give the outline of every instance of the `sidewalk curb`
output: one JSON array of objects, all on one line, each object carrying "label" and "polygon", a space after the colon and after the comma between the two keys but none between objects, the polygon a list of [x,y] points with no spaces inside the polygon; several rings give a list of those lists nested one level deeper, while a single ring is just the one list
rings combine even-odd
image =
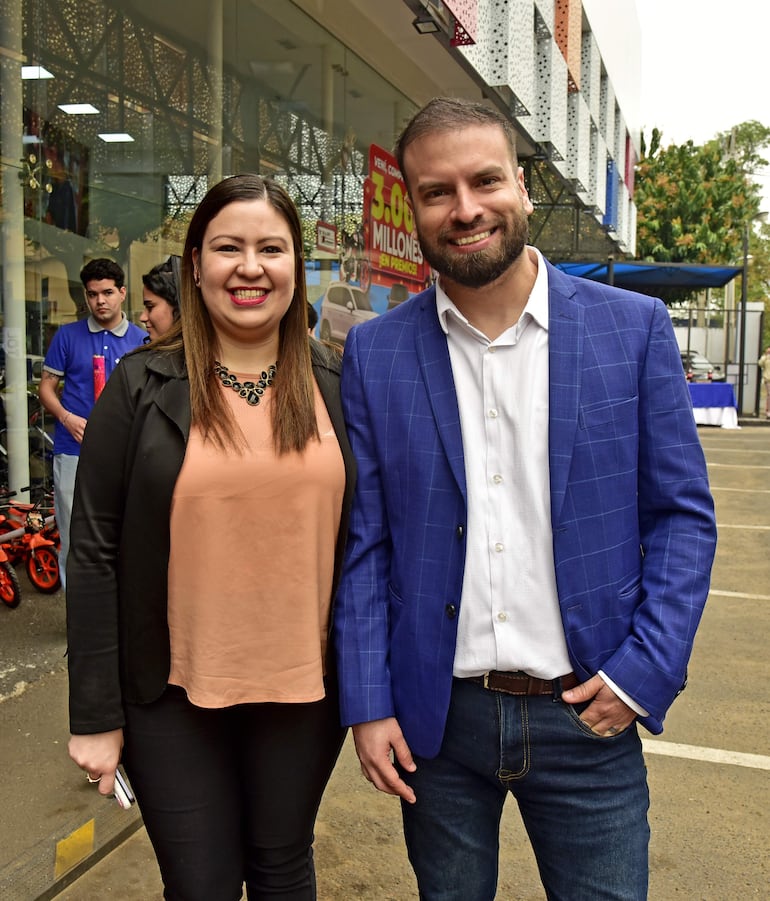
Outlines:
[{"label": "sidewalk curb", "polygon": [[0,901],[47,901],[57,895],[143,826],[143,820],[137,808],[126,812],[110,799],[110,803],[84,823],[80,818],[35,845],[0,871]]}]

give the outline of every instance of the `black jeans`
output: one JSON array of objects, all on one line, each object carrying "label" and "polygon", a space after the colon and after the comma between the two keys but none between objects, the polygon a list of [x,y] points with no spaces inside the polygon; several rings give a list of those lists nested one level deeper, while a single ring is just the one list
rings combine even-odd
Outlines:
[{"label": "black jeans", "polygon": [[205,709],[192,706],[183,690],[171,685],[157,702],[145,705],[126,705],[124,762],[160,866],[166,901],[237,901],[245,881],[248,900],[277,899],[284,901],[313,901],[316,897],[312,848],[314,823],[321,797],[341,748],[345,733],[339,722],[336,686],[327,686],[327,697],[320,702],[300,704],[249,704],[221,709]]}]

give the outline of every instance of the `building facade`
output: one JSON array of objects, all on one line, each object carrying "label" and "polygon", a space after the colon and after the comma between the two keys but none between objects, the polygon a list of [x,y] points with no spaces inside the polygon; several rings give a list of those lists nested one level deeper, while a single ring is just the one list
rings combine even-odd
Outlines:
[{"label": "building facade", "polygon": [[84,314],[79,272],[85,261],[99,255],[116,259],[127,272],[129,318],[136,320],[141,310],[142,273],[181,248],[190,214],[210,185],[231,174],[253,170],[281,181],[295,199],[303,220],[310,292],[324,323],[324,303],[331,309],[329,285],[347,284],[351,318],[375,314],[423,286],[430,278],[414,235],[403,187],[389,151],[403,123],[423,102],[436,95],[464,96],[494,105],[511,118],[519,137],[519,153],[533,201],[532,239],[551,259],[604,258],[609,254],[634,255],[633,171],[639,148],[634,91],[638,92],[638,26],[632,0],[234,0],[0,0],[0,244],[4,423],[0,436],[0,481],[15,489],[50,480],[49,449],[34,402],[40,363],[55,328]]}]

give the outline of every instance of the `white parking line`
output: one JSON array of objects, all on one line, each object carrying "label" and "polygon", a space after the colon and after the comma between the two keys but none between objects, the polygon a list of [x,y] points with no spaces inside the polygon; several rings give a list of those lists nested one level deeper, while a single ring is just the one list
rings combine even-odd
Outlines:
[{"label": "white parking line", "polygon": [[763,494],[765,493],[770,494],[770,489],[761,489],[739,488],[711,485],[710,489],[712,492],[717,491],[724,491],[755,494]]},{"label": "white parking line", "polygon": [[733,765],[756,769],[770,770],[770,756],[737,752],[675,743],[660,740],[642,739],[644,753],[656,754],[692,760],[698,760],[712,763]]},{"label": "white parking line", "polygon": [[770,469],[770,465],[743,464],[719,463],[707,461],[707,468],[733,468],[744,469],[759,470]]},{"label": "white parking line", "polygon": [[718,595],[727,597],[744,599],[749,600],[753,600],[770,601],[770,595],[749,594],[747,593],[720,590],[716,589],[710,589],[709,595]]},{"label": "white parking line", "polygon": [[766,525],[755,525],[731,524],[717,523],[717,530],[730,529],[753,530],[764,531],[770,531],[770,526]]},{"label": "white parking line", "polygon": [[722,445],[708,445],[701,443],[704,450],[710,450],[716,452],[728,452],[732,455],[749,454],[755,456],[758,454],[763,454],[770,453],[770,448],[735,448]]}]

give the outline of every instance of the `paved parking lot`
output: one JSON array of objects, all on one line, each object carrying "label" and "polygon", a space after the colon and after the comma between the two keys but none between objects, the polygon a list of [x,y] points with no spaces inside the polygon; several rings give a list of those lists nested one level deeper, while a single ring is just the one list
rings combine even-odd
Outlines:
[{"label": "paved parking lot", "polygon": [[[712,589],[691,662],[689,686],[671,710],[662,737],[644,736],[652,798],[651,901],[729,901],[770,898],[770,665],[770,428],[758,426],[735,431],[703,427],[699,432],[707,456],[720,535]],[[47,610],[37,598],[26,607],[30,622],[24,624],[25,603],[16,611],[0,611],[0,642],[3,664],[0,686],[0,762],[4,775],[0,789],[0,807],[7,822],[9,810],[19,812],[0,862],[0,900],[25,901],[40,895],[2,894],[15,860],[27,854],[33,838],[40,867],[52,866],[54,842],[66,836],[75,816],[92,817],[94,798],[66,757],[66,717],[62,663],[63,638],[57,642],[55,630],[61,627],[61,598],[53,597]],[[413,901],[417,896],[402,843],[397,802],[374,791],[361,777],[349,741],[326,794],[318,821],[316,849],[320,901]],[[127,821],[116,820],[103,828],[123,831],[125,841],[60,894],[62,901],[92,901],[112,897],[127,901],[151,901],[161,896],[157,870],[143,828],[131,834]],[[543,895],[529,847],[514,806],[509,804],[504,820],[499,901],[542,901]],[[25,644],[23,657],[39,662],[38,669],[28,671],[28,687],[7,698],[6,661],[20,657],[7,637],[12,633]]]}]

